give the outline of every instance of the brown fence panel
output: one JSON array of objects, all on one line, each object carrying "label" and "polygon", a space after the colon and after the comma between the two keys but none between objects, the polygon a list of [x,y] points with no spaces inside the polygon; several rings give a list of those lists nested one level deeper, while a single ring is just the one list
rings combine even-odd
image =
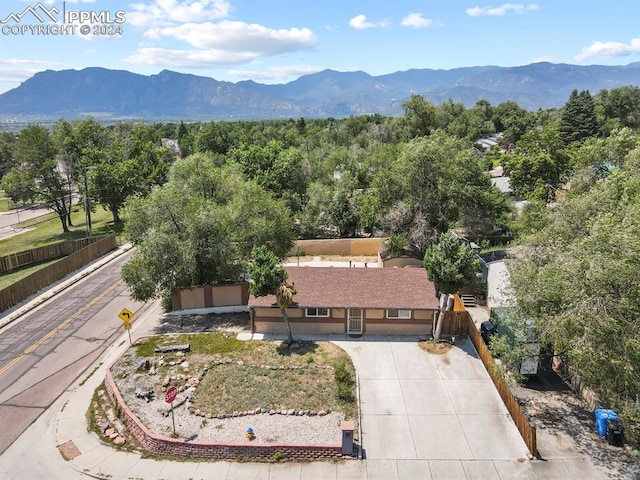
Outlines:
[{"label": "brown fence panel", "polygon": [[0,273],[5,273],[20,268],[69,255],[86,247],[87,246],[100,240],[103,237],[93,237],[76,240],[62,242],[8,255],[0,258]]},{"label": "brown fence panel", "polygon": [[471,320],[470,314],[466,311],[446,311],[441,334],[450,335],[462,335],[467,334],[468,325]]},{"label": "brown fence panel", "polygon": [[1,290],[0,291],[0,312],[10,308],[41,289],[51,284],[117,247],[115,234],[102,237],[94,237],[93,243],[88,244],[83,248],[48,266]]},{"label": "brown fence panel", "polygon": [[531,454],[536,455],[537,451],[536,430],[535,426],[532,426],[511,392],[505,381],[497,374],[494,360],[490,352],[470,317],[469,318],[468,329],[469,335],[475,347],[477,352],[490,376],[496,388],[520,433]]}]

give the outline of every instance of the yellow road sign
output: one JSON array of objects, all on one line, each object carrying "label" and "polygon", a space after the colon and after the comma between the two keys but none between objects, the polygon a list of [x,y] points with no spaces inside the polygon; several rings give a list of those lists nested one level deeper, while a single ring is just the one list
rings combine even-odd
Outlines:
[{"label": "yellow road sign", "polygon": [[124,330],[130,330],[132,328],[132,324],[130,322],[126,321],[125,321],[123,325]]},{"label": "yellow road sign", "polygon": [[126,322],[130,322],[134,315],[135,314],[126,308],[123,308],[121,312],[117,315],[122,321]]}]

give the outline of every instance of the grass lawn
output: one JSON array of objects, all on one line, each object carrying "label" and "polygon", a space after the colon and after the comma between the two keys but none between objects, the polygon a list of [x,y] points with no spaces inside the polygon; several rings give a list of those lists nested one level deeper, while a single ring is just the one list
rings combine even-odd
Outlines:
[{"label": "grass lawn", "polygon": [[2,193],[0,190],[0,212],[6,212],[11,208],[12,204],[11,200],[7,198],[2,198]]},{"label": "grass lawn", "polygon": [[61,259],[55,259],[50,261],[41,263],[34,266],[29,267],[18,270],[12,273],[4,274],[0,274],[0,290],[5,288],[14,283],[43,268]]},{"label": "grass lawn", "polygon": [[[191,352],[186,354],[186,360],[191,364],[190,371],[202,371],[205,365],[211,366],[195,391],[193,402],[196,407],[214,413],[229,413],[252,410],[259,407],[269,409],[294,408],[312,410],[330,409],[344,413],[347,418],[356,416],[355,381],[355,369],[348,355],[340,348],[329,342],[300,342],[301,348],[294,350],[280,349],[280,342],[255,341],[247,342],[237,340],[233,333],[215,332],[217,333],[185,334],[174,337],[154,337],[137,346],[137,357],[152,357],[156,362],[160,355],[152,353],[157,344],[191,344]],[[334,367],[342,362],[351,378],[348,395],[339,395],[339,387],[335,378]],[[174,361],[179,365],[184,359],[175,354],[165,354],[165,364],[159,372],[162,377],[172,375],[179,368],[167,364]],[[163,395],[158,386],[157,396]],[[216,364],[224,359],[228,363]]]},{"label": "grass lawn", "polygon": [[[20,227],[33,229],[8,238],[0,240],[0,251],[2,255],[6,255],[26,250],[59,242],[84,238],[86,234],[86,226],[84,210],[76,205],[72,214],[73,227],[70,227],[70,233],[63,233],[61,223],[56,213],[52,212],[43,216],[20,223]],[[107,224],[112,220],[112,214],[99,207],[91,214],[93,235],[101,235],[115,233],[121,241],[122,225],[116,231]]]}]

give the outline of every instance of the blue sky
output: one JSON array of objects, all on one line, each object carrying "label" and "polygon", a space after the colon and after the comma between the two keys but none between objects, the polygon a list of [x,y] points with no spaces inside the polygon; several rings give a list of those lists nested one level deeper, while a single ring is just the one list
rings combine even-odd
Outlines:
[{"label": "blue sky", "polygon": [[285,83],[303,75],[329,68],[341,71],[361,70],[375,76],[414,68],[446,69],[482,65],[516,66],[541,61],[580,64],[623,65],[640,60],[640,0],[546,0],[522,3],[478,0],[165,0],[66,0],[18,0],[1,0],[0,5],[0,78],[0,93],[15,87],[38,71],[76,69],[94,66],[151,74],[167,69],[235,82],[250,79],[263,83]]}]

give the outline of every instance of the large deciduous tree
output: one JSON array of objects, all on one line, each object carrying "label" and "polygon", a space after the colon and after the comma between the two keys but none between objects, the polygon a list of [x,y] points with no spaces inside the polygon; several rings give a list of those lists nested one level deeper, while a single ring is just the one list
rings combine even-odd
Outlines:
[{"label": "large deciduous tree", "polygon": [[376,196],[377,208],[382,217],[381,223],[386,232],[402,234],[411,241],[411,245],[422,255],[428,245],[435,242],[440,234],[446,232],[451,226],[458,226],[472,233],[482,233],[493,229],[507,209],[504,199],[496,188],[491,185],[490,178],[483,170],[474,152],[467,143],[437,130],[428,137],[415,139],[403,146],[398,158],[390,168],[380,171],[373,182],[373,190]]},{"label": "large deciduous tree", "polygon": [[[71,190],[69,183],[65,180],[62,165],[57,162],[57,150],[51,135],[46,128],[36,125],[30,125],[19,133],[15,146],[14,155],[21,165],[14,170],[12,176],[14,181],[10,183],[4,182],[4,188],[20,185],[22,193],[26,193],[25,189],[30,191],[28,197],[35,199],[44,203],[58,214],[64,232],[68,232],[68,218],[71,206],[69,201]],[[12,191],[6,192],[12,197]]]},{"label": "large deciduous tree", "polygon": [[440,312],[434,336],[436,342],[440,337],[446,312],[451,309],[450,295],[455,293],[472,282],[480,266],[477,256],[466,243],[460,241],[454,234],[448,232],[441,235],[437,244],[433,244],[426,250],[423,261],[430,280],[435,283],[439,293],[442,295]]},{"label": "large deciduous tree", "polygon": [[106,209],[112,213],[114,223],[120,223],[120,212],[128,196],[144,196],[148,194],[154,185],[159,185],[165,182],[168,169],[173,157],[168,149],[155,143],[148,128],[142,124],[130,125],[122,124],[113,130],[110,137],[108,147],[104,149],[92,149],[86,153],[86,163],[93,166],[91,177],[92,190],[98,202]]},{"label": "large deciduous tree", "polygon": [[130,198],[126,206],[127,216],[126,231],[132,242],[138,247],[130,263],[123,268],[123,277],[131,289],[133,299],[144,300],[160,297],[167,300],[178,288],[237,281],[242,278],[252,249],[262,244],[282,257],[290,250],[293,241],[292,224],[290,213],[283,201],[275,199],[255,182],[247,180],[236,164],[217,168],[212,155],[197,154],[177,162],[172,166],[167,184],[154,190],[147,198]]},{"label": "large deciduous tree", "polygon": [[509,264],[512,284],[519,306],[536,321],[544,341],[549,342],[609,404],[628,412],[640,391],[640,322],[640,247],[640,176],[638,168],[622,168],[615,170],[605,179],[594,184],[589,190],[578,193],[572,192],[549,213],[549,220],[544,228],[521,242],[517,257]]}]

